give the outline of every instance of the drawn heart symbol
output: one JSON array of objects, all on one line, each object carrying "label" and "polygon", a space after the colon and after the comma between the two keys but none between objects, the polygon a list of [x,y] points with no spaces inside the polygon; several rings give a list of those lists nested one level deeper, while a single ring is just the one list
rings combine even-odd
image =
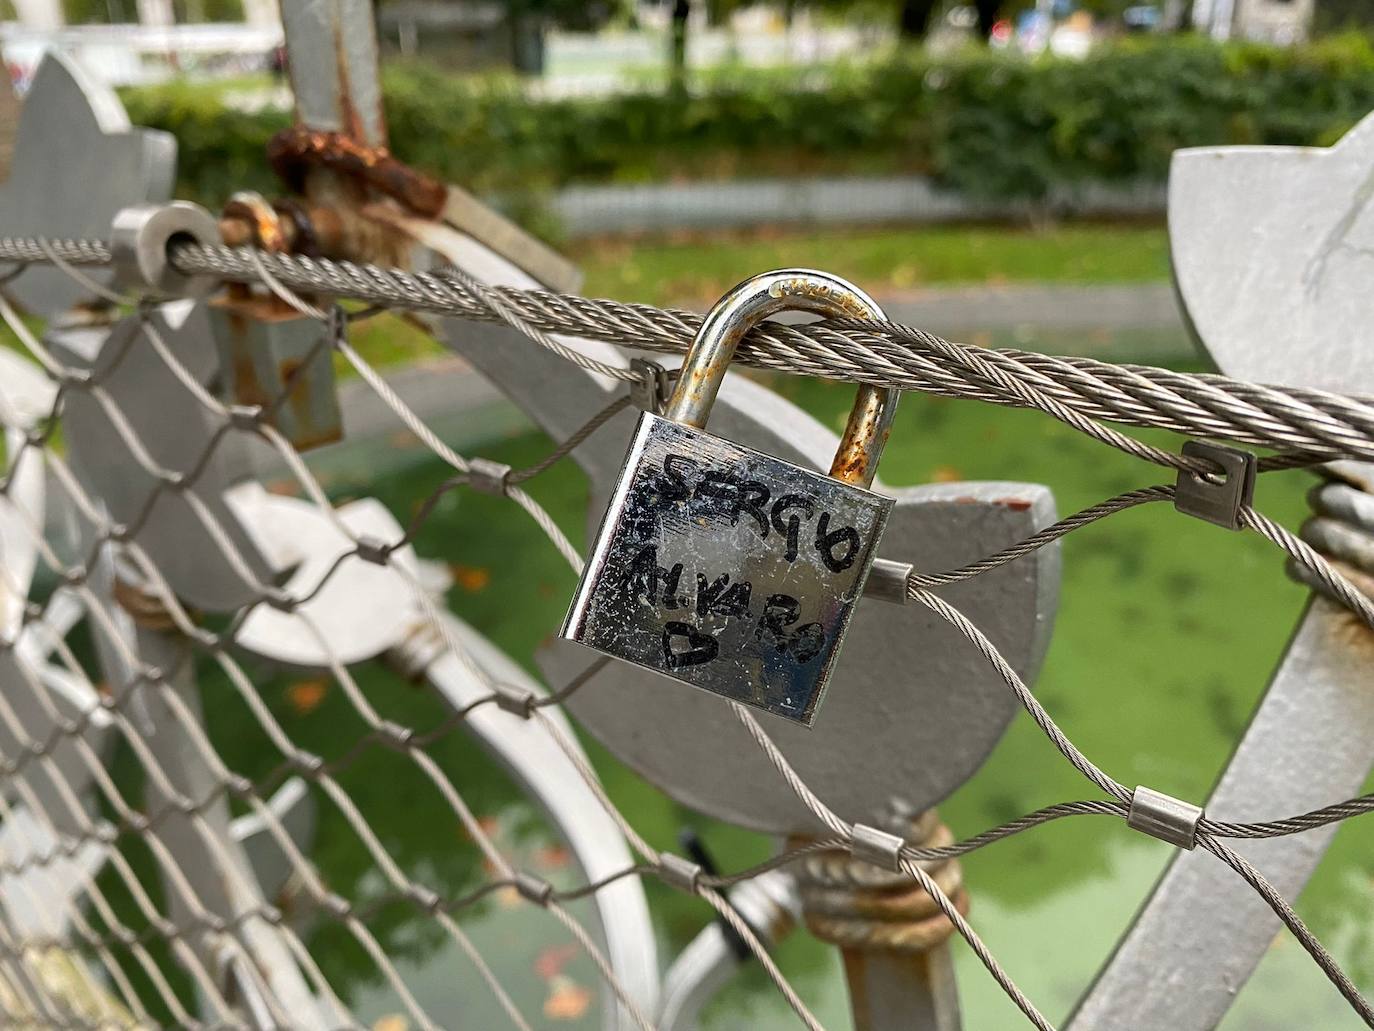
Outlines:
[{"label": "drawn heart symbol", "polygon": [[[675,621],[665,623],[662,639],[665,662],[669,668],[674,669],[701,664],[713,660],[718,655],[718,643],[714,637],[699,632],[689,624]],[[686,639],[687,649],[674,649],[674,641],[682,638]]]}]

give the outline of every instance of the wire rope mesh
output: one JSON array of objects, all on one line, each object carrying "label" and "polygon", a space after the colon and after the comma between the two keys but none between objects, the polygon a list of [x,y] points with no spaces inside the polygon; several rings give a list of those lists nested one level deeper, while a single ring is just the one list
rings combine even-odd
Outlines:
[{"label": "wire rope mesh", "polygon": [[[857,852],[857,825],[809,788],[749,709],[730,703],[760,751],[828,834],[739,873],[715,874],[655,850],[603,789],[560,709],[573,691],[594,690],[602,659],[554,695],[511,681],[443,610],[431,573],[411,547],[446,496],[477,485],[484,460],[460,453],[423,420],[347,340],[349,319],[324,295],[504,321],[572,362],[600,371],[547,334],[570,332],[646,349],[680,350],[700,322],[698,315],[481,286],[460,273],[423,275],[235,249],[183,246],[176,254],[184,269],[261,283],[319,329],[316,348],[335,354],[450,474],[381,537],[350,503],[339,503],[274,422],[294,383],[258,407],[224,403],[181,350],[160,305],[102,308],[93,331],[117,344],[84,364],[61,326],[39,334],[0,294],[0,315],[44,376],[46,408],[27,415],[0,385],[6,448],[0,510],[42,574],[0,554],[0,677],[0,817],[6,838],[0,873],[7,896],[29,898],[28,923],[0,920],[0,1002],[36,1026],[359,1026],[337,972],[321,961],[322,941],[355,954],[419,1027],[445,1026],[418,998],[405,974],[404,945],[385,932],[390,912],[418,912],[463,955],[502,1018],[520,1029],[535,1025],[463,925],[474,908],[499,896],[560,926],[602,981],[609,1004],[630,1026],[653,1027],[655,1018],[621,976],[580,904],[630,878],[652,877],[702,898],[733,929],[807,1027],[820,1026],[725,889],[816,855]],[[1374,403],[1312,391],[1286,391],[1223,379],[963,347],[893,324],[838,321],[805,327],[768,327],[747,341],[741,357],[768,367],[1034,408],[1151,464],[1205,474],[1211,467],[1136,440],[1103,420],[1219,436],[1274,448],[1263,469],[1374,455]],[[589,882],[554,884],[524,867],[511,842],[479,815],[444,746],[476,717],[497,710],[545,733],[637,857]],[[956,843],[900,847],[896,874],[923,888],[1032,1025],[1052,1026],[1012,979],[928,867],[1061,818],[1093,815],[1129,819],[1134,793],[1076,746],[980,628],[935,591],[1013,561],[1113,514],[1175,495],[1163,484],[1120,494],[961,569],[912,572],[906,594],[953,627],[984,657],[1057,750],[1105,797],[1046,807]],[[359,656],[343,655],[318,603],[359,568],[380,573],[407,615],[406,635],[384,657],[414,678],[444,655],[459,664],[471,689],[464,699],[432,698],[423,722],[390,704]],[[408,861],[375,824],[376,798],[360,790],[362,769],[373,783],[392,777],[433,796],[480,876],[457,895]],[[1276,890],[1222,839],[1290,835],[1369,812],[1374,795],[1260,824],[1199,820],[1196,841],[1256,889],[1364,1021],[1374,1024],[1368,1002]],[[321,674],[303,702],[327,691],[337,716],[329,752],[292,734],[270,689],[281,677],[254,652],[254,625],[264,614],[286,622]],[[141,348],[179,386],[205,432],[176,462],[121,402],[120,369]],[[574,571],[582,560],[551,514],[522,484],[552,469],[630,402],[619,395],[543,458],[482,487],[521,510]],[[187,550],[222,569],[243,595],[227,605],[194,606],[147,542],[169,505],[176,505]],[[1278,524],[1247,506],[1241,522],[1304,566],[1362,621],[1374,627],[1374,606],[1337,568]],[[291,791],[313,797],[362,872],[348,887],[330,882],[294,824]],[[63,430],[78,411],[97,419],[124,475],[145,488],[117,519],[78,437]],[[0,259],[53,262],[72,275],[110,258],[98,242],[4,240]],[[249,445],[281,470],[283,491],[225,495],[219,460]],[[244,528],[277,517],[338,542],[320,563],[280,554]],[[255,754],[248,764],[215,723],[231,710]]]}]

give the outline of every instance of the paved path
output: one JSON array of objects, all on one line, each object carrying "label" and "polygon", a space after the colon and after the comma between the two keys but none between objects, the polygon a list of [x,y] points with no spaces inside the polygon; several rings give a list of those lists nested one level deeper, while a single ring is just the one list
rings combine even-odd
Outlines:
[{"label": "paved path", "polygon": [[1011,329],[1024,325],[1047,329],[1184,330],[1172,288],[1168,283],[1108,285],[1063,285],[1019,284],[1000,286],[978,285],[937,289],[886,299],[883,303],[890,318],[941,334],[956,331]]}]

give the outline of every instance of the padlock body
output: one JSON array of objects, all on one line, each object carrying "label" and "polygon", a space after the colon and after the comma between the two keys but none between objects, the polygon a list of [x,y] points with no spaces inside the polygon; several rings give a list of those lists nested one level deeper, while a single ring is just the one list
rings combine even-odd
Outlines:
[{"label": "padlock body", "polygon": [[646,412],[638,423],[625,463],[560,636],[680,681],[807,725],[813,722],[893,503],[883,496]]}]

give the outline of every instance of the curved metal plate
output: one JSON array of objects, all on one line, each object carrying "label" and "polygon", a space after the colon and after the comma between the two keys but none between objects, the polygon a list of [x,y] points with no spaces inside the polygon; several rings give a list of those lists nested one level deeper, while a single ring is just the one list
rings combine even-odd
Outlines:
[{"label": "curved metal plate", "polygon": [[1197,337],[1225,373],[1258,382],[1349,392],[1374,392],[1374,347],[1369,346],[1369,329],[1374,317],[1374,116],[1369,115],[1332,148],[1236,147],[1186,149],[1176,152],[1171,163],[1168,204],[1171,253],[1176,286]]},{"label": "curved metal plate", "polygon": [[[9,180],[0,187],[0,223],[8,236],[108,240],[114,215],[123,207],[170,199],[175,171],[176,140],[166,132],[133,128],[113,90],[87,76],[73,58],[50,50],[40,65],[23,105]],[[32,265],[5,289],[28,311],[49,317],[98,297],[59,268]],[[114,268],[85,268],[82,273],[103,286],[113,281]]]},{"label": "curved metal plate", "polygon": [[[1374,116],[1368,117],[1332,149],[1240,147],[1177,151],[1171,168],[1169,222],[1176,286],[1200,342],[1225,373],[1260,382],[1374,394],[1374,350],[1368,346],[1368,327],[1374,312],[1374,205]],[[1358,791],[1374,759],[1374,695],[1369,691],[1374,635],[1346,612],[1318,598],[1312,602],[1243,739],[1207,803],[1207,814],[1223,820],[1271,820],[1328,804]],[[1176,855],[1073,1017],[1073,1028],[1190,1031],[1215,1028],[1282,928],[1276,916],[1233,872],[1206,853]],[[1335,832],[1333,827],[1239,847],[1283,894],[1293,897],[1306,884]]]},{"label": "curved metal plate", "polygon": [[[44,338],[60,360],[73,367],[91,370],[155,463],[173,472],[198,475],[184,491],[165,489],[158,495],[134,539],[147,553],[180,599],[204,610],[226,611],[252,601],[271,573],[250,529],[240,521],[227,500],[236,473],[236,456],[249,438],[234,430],[221,437],[203,466],[201,458],[225,420],[205,407],[144,339],[129,339],[143,332],[138,318],[130,315],[111,328],[97,327],[52,330]],[[104,502],[114,520],[131,526],[142,514],[158,481],[142,466],[95,395],[77,389],[68,393],[62,422],[73,464],[89,491]],[[218,367],[204,307],[187,300],[161,305],[152,316],[163,342],[191,376],[203,385],[211,382]],[[217,543],[186,496],[192,494],[226,536],[252,578],[244,578]]]},{"label": "curved metal plate", "polygon": [[[256,527],[268,549],[285,564],[296,566],[286,590],[297,595],[314,594],[288,614],[261,605],[247,617],[235,638],[238,646],[281,663],[324,668],[332,657],[345,665],[372,658],[402,644],[426,616],[414,592],[422,572],[410,545],[394,550],[387,565],[374,565],[355,557],[334,568],[336,558],[351,551],[354,545],[313,502],[270,494],[260,490],[238,497],[245,520]],[[565,838],[586,881],[597,881],[632,865],[633,859],[619,830],[557,742],[541,723],[486,705],[470,712],[463,725],[507,770]],[[642,887],[636,878],[623,878],[595,893],[592,903],[612,967],[633,998],[650,1011],[657,1003],[658,975],[655,940]],[[515,690],[545,693],[520,666],[462,621],[443,612],[444,628],[489,676]],[[474,675],[470,665],[447,649],[424,670],[428,681],[455,710],[487,695],[491,686]],[[363,498],[339,507],[335,515],[356,536],[394,542],[404,535],[393,515],[375,499]],[[555,709],[546,713],[577,748],[575,736],[562,713]],[[305,615],[319,632],[318,638],[301,624]],[[615,1013],[614,997],[607,992],[608,1013]],[[316,591],[321,579],[332,568],[332,576]],[[620,1015],[624,1026],[632,1026],[628,1014]]]}]

